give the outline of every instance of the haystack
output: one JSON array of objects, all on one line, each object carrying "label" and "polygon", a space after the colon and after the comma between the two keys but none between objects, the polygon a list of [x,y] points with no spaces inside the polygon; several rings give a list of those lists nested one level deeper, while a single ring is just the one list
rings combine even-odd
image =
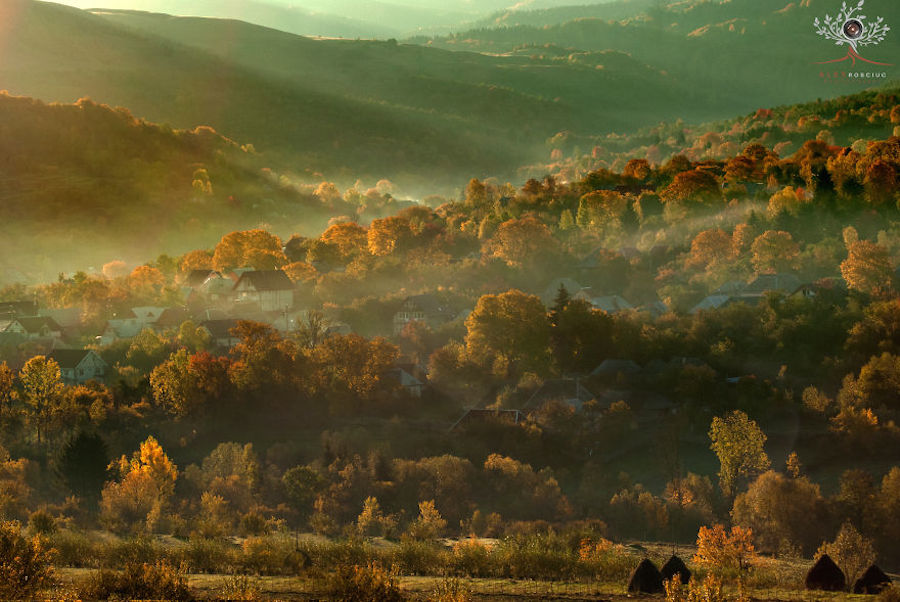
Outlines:
[{"label": "haystack", "polygon": [[682,584],[688,584],[690,580],[692,573],[681,559],[674,554],[665,564],[660,571],[664,580],[670,580],[673,576],[678,575]]},{"label": "haystack", "polygon": [[827,554],[823,554],[809,571],[806,577],[806,588],[810,590],[839,591],[844,589],[846,585],[846,579],[842,571]]},{"label": "haystack", "polygon": [[876,565],[871,565],[854,584],[853,589],[853,594],[864,594],[873,595],[877,594],[891,586],[892,581],[890,577],[886,574]]},{"label": "haystack", "polygon": [[664,592],[662,575],[653,562],[648,559],[644,559],[636,568],[632,574],[628,586],[628,593],[642,593],[655,594]]}]

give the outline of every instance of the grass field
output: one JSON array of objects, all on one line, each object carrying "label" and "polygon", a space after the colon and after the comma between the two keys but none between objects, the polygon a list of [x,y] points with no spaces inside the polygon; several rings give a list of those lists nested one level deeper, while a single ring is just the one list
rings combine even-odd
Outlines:
[{"label": "grass field", "polygon": [[[513,600],[621,600],[635,598],[627,594],[625,582],[593,581],[554,581],[499,578],[458,578],[456,582],[476,600],[494,601]],[[745,591],[753,601],[773,601],[876,600],[874,596],[864,596],[842,593],[805,591],[801,581],[811,565],[812,560],[791,560],[760,557],[747,580]],[[325,600],[321,582],[311,574],[295,576],[262,576],[250,578],[250,583],[260,599],[283,600]],[[234,577],[226,574],[188,574],[186,580],[198,599],[222,599],[227,587]],[[399,586],[412,600],[428,600],[445,578],[437,576],[400,576],[397,581]],[[57,572],[60,594],[73,591],[92,574],[92,569],[59,568]],[[652,543],[635,543],[631,545],[659,564],[673,552],[668,544]],[[688,561],[695,551],[687,547],[677,549],[677,554]],[[738,599],[738,590],[733,585],[725,590],[730,599]],[[645,599],[665,599],[664,595],[652,596],[639,596]],[[892,575],[896,583],[900,576]]]}]

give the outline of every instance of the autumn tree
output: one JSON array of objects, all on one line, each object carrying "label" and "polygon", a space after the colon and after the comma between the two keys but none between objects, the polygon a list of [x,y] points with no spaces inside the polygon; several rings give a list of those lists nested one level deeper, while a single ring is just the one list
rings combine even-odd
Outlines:
[{"label": "autumn tree", "polygon": [[193,270],[209,270],[213,269],[213,254],[207,250],[195,250],[189,252],[182,256],[179,262],[179,270],[180,274],[185,275],[189,273]]},{"label": "autumn tree", "polygon": [[850,521],[844,521],[833,542],[824,542],[817,552],[816,557],[827,553],[844,572],[848,584],[854,583],[868,567],[874,563],[876,556],[873,540],[862,535]]},{"label": "autumn tree", "polygon": [[153,370],[150,375],[150,384],[155,402],[166,409],[173,415],[180,418],[197,415],[206,410],[215,403],[220,403],[226,396],[230,385],[228,375],[230,362],[228,358],[214,356],[206,352],[191,355],[183,348],[170,355],[168,359]]},{"label": "autumn tree", "polygon": [[520,374],[524,372],[546,373],[549,362],[549,329],[545,308],[538,297],[514,290],[498,295],[486,295],[481,297],[466,321],[467,332],[465,342],[468,356],[478,364],[492,368],[496,374]]},{"label": "autumn tree", "polygon": [[691,241],[691,248],[687,263],[689,267],[702,268],[710,268],[731,257],[733,250],[732,237],[720,228],[702,231]]},{"label": "autumn tree", "polygon": [[741,481],[769,469],[770,461],[764,450],[766,436],[756,423],[740,410],[735,410],[724,418],[717,417],[713,419],[709,433],[712,449],[720,461],[719,475],[721,488],[726,495],[733,497]]},{"label": "autumn tree", "polygon": [[790,478],[773,471],[767,471],[751,483],[747,491],[737,496],[731,516],[736,524],[752,529],[761,550],[773,553],[789,550],[797,546],[808,552],[820,541],[822,525],[826,517],[825,505],[818,486],[804,477]]},{"label": "autumn tree", "polygon": [[101,517],[110,529],[116,532],[152,532],[158,524],[169,501],[174,493],[175,484],[178,474],[177,467],[173,464],[154,437],[150,436],[144,441],[130,459],[123,455],[115,465],[118,478],[106,485],[101,496]]},{"label": "autumn tree", "polygon": [[621,227],[630,205],[629,198],[616,191],[598,190],[585,194],[580,199],[576,216],[576,223],[583,228],[599,229],[607,226],[615,228]]},{"label": "autumn tree", "polygon": [[127,284],[130,292],[133,297],[142,301],[153,302],[159,299],[162,293],[166,283],[165,278],[159,270],[146,265],[134,269],[128,277]]},{"label": "autumn tree", "polygon": [[880,245],[864,240],[859,240],[848,245],[848,257],[840,265],[841,273],[850,288],[869,294],[876,295],[887,294],[893,287],[893,267],[888,251]]},{"label": "autumn tree", "polygon": [[645,159],[631,159],[626,164],[623,170],[623,176],[633,178],[641,182],[645,181],[650,175],[652,171],[649,162]]},{"label": "autumn tree", "polygon": [[789,232],[768,230],[756,238],[751,245],[751,261],[757,273],[777,273],[791,271],[799,254],[799,247]]},{"label": "autumn tree", "polygon": [[423,540],[434,540],[442,535],[447,525],[447,521],[443,519],[440,513],[435,506],[434,500],[429,500],[419,503],[419,515],[415,521],[410,525],[408,532],[413,538]]},{"label": "autumn tree", "polygon": [[397,216],[373,220],[368,230],[367,237],[367,246],[370,253],[377,256],[386,256],[398,252],[403,252],[412,238],[412,233],[409,220]]},{"label": "autumn tree", "polygon": [[236,231],[225,235],[215,247],[212,262],[215,269],[221,271],[229,271],[237,268],[248,267],[258,270],[270,270],[278,268],[288,263],[282,249],[282,242],[278,237],[260,229],[244,231]]},{"label": "autumn tree", "polygon": [[19,374],[29,422],[34,426],[38,441],[40,444],[48,422],[55,407],[59,403],[63,390],[59,365],[52,359],[40,355],[32,358],[25,364]]},{"label": "autumn tree", "polygon": [[303,359],[295,342],[284,338],[273,328],[266,324],[249,321],[240,321],[231,331],[240,341],[232,348],[232,354],[235,358],[229,368],[230,379],[239,391],[262,396],[271,400],[273,395],[277,398],[297,385],[297,380],[303,376],[301,366]]},{"label": "autumn tree", "polygon": [[323,232],[320,238],[324,242],[334,246],[338,251],[342,259],[345,263],[355,257],[368,251],[368,235],[367,230],[358,224],[351,222],[341,222],[330,226]]},{"label": "autumn tree", "polygon": [[892,201],[897,190],[898,180],[896,169],[889,163],[880,159],[871,163],[866,170],[864,180],[864,185],[867,199],[871,205],[878,206],[883,205]]},{"label": "autumn tree", "polygon": [[532,266],[536,264],[544,264],[555,257],[558,250],[558,243],[547,226],[532,216],[518,219],[509,220],[500,224],[493,236],[488,242],[486,246],[490,254],[502,260],[511,266]]},{"label": "autumn tree", "polygon": [[697,551],[693,561],[720,573],[734,571],[742,572],[753,562],[755,555],[752,530],[737,526],[733,526],[729,532],[719,523],[711,527],[701,527],[698,533],[697,542]]},{"label": "autumn tree", "polygon": [[368,340],[356,334],[328,336],[310,351],[310,358],[314,366],[317,391],[330,402],[332,410],[339,413],[360,409],[360,404],[367,404],[388,399],[396,390],[397,383],[386,376],[392,370],[400,352],[396,346],[381,337]]},{"label": "autumn tree", "polygon": [[791,187],[786,187],[781,190],[776,192],[770,197],[767,210],[767,213],[770,219],[775,219],[783,213],[793,216],[797,216],[805,203],[805,194],[800,190],[795,189]]},{"label": "autumn tree", "polygon": [[694,169],[676,174],[671,184],[662,192],[662,199],[667,203],[682,203],[711,206],[721,203],[723,197],[719,182],[714,175],[703,169]]},{"label": "autumn tree", "polygon": [[314,266],[304,261],[289,263],[282,268],[285,273],[294,284],[310,283],[314,283],[318,277],[319,273]]}]

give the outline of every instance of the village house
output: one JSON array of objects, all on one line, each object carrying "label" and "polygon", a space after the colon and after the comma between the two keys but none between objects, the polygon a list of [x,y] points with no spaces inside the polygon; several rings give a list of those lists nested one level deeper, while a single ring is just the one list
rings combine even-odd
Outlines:
[{"label": "village house", "polygon": [[48,356],[59,365],[63,382],[68,385],[81,384],[91,380],[103,381],[108,371],[108,365],[94,350],[56,349]]},{"label": "village house", "polygon": [[237,324],[239,320],[231,319],[216,319],[214,320],[208,320],[201,322],[200,327],[206,331],[210,337],[211,343],[216,347],[222,349],[229,349],[239,342],[239,339],[230,332]]},{"label": "village house", "polygon": [[0,333],[11,335],[17,335],[25,340],[48,339],[60,339],[62,336],[62,327],[51,318],[40,316],[34,316],[30,317],[17,317],[4,322],[0,322]]},{"label": "village house", "polygon": [[473,409],[466,410],[464,415],[450,427],[451,431],[461,430],[467,427],[478,425],[500,424],[513,425],[517,425],[523,422],[526,418],[525,413],[520,410],[514,409]]},{"label": "village house", "polygon": [[393,319],[393,332],[395,336],[400,334],[409,322],[421,322],[433,329],[453,320],[456,314],[450,308],[443,306],[435,296],[430,294],[425,294],[407,297]]},{"label": "village house", "polygon": [[244,306],[252,306],[263,312],[284,311],[292,309],[294,304],[294,284],[282,270],[270,270],[268,271],[249,271],[242,274],[233,288],[232,293],[235,303]]}]

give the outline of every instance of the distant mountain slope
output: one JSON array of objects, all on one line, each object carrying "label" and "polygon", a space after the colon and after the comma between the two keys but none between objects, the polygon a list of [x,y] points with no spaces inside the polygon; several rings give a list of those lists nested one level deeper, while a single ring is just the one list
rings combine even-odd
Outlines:
[{"label": "distant mountain slope", "polygon": [[522,25],[539,27],[555,25],[582,18],[594,18],[606,20],[622,20],[646,14],[648,10],[658,5],[660,0],[613,0],[608,2],[590,4],[573,2],[569,5],[558,6],[553,8],[537,8],[532,5],[525,5],[512,9],[499,11],[469,24],[469,29],[511,27]]},{"label": "distant mountain slope", "polygon": [[[596,51],[615,49],[713,95],[727,91],[738,95],[746,101],[744,109],[786,103],[856,91],[886,81],[881,79],[831,81],[820,77],[821,71],[853,71],[886,73],[886,79],[897,79],[900,74],[900,34],[891,31],[882,44],[860,50],[873,61],[899,64],[891,68],[859,63],[854,68],[849,62],[824,66],[816,62],[841,58],[847,50],[815,34],[813,20],[838,11],[839,3],[822,0],[743,0],[713,1],[686,0],[623,23],[597,18],[581,18],[550,26],[521,25],[476,29],[427,41],[430,46],[502,54],[525,45],[551,44],[575,50]],[[900,22],[900,4],[891,0],[867,0],[864,12],[871,17],[883,16],[889,24]]]}]

